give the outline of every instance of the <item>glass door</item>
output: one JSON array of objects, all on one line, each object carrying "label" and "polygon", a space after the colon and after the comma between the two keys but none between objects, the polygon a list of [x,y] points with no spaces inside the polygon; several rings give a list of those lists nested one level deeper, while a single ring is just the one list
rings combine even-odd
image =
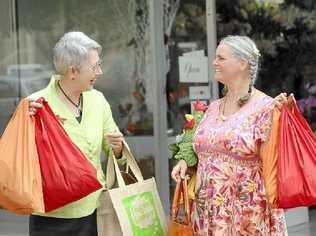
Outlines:
[{"label": "glass door", "polygon": [[[218,97],[218,87],[217,83],[211,80],[213,71],[212,72],[211,63],[215,50],[216,36],[214,16],[215,8],[214,1],[210,0],[200,0],[196,1],[188,0],[175,1],[169,0],[164,9],[165,43],[165,47],[167,54],[167,83],[166,90],[168,102],[167,112],[168,126],[168,143],[174,143],[177,135],[181,134],[185,121],[185,114],[191,113],[192,103],[198,100],[207,104],[212,100]],[[170,178],[170,197],[172,198],[175,184]],[[169,169],[169,174],[176,162],[170,158]],[[205,71],[206,73],[193,73],[196,71]],[[192,76],[185,76],[188,75],[192,74]]]}]

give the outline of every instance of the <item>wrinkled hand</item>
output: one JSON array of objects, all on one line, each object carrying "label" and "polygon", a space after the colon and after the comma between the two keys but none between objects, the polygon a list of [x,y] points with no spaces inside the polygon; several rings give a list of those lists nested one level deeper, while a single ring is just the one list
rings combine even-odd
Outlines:
[{"label": "wrinkled hand", "polygon": [[288,97],[286,93],[282,93],[280,94],[276,97],[274,99],[275,104],[280,111],[282,107],[285,103],[286,104],[290,107],[292,107],[295,102],[294,94],[290,94]]},{"label": "wrinkled hand", "polygon": [[122,133],[119,131],[114,131],[110,132],[109,131],[106,135],[105,133],[105,138],[107,139],[108,143],[112,149],[114,153],[114,154],[118,159],[121,156],[123,145],[124,138]]},{"label": "wrinkled hand", "polygon": [[186,173],[188,168],[187,164],[184,160],[180,160],[174,167],[171,173],[171,176],[173,180],[177,182],[186,177]]},{"label": "wrinkled hand", "polygon": [[35,102],[37,101],[33,99],[29,99],[29,112],[30,116],[34,116],[36,114],[37,110],[37,109],[42,108],[42,104],[37,102]]}]

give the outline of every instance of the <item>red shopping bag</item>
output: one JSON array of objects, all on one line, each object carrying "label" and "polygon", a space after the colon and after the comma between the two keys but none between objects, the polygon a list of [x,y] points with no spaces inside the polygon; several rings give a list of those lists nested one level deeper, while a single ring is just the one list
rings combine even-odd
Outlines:
[{"label": "red shopping bag", "polygon": [[72,142],[46,101],[42,97],[37,101],[43,103],[43,108],[37,110],[35,117],[35,138],[41,169],[45,210],[47,212],[53,210],[80,199],[97,190],[102,187],[97,179],[96,170],[76,145]]},{"label": "red shopping bag", "polygon": [[307,206],[316,205],[316,138],[308,124],[300,113],[296,105],[294,105],[291,111],[287,106],[283,106],[281,113],[279,152],[278,165],[278,204],[280,208],[292,208],[302,206]]}]

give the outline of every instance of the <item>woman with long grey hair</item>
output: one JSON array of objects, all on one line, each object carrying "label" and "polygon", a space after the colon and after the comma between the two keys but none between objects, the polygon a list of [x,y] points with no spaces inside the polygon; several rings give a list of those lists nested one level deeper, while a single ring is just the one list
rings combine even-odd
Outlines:
[{"label": "woman with long grey hair", "polygon": [[[54,62],[56,75],[53,75],[49,84],[46,88],[31,95],[30,98],[30,114],[34,115],[37,110],[41,108],[41,104],[36,102],[37,98],[41,97],[45,98],[55,114],[60,120],[63,127],[73,142],[84,153],[87,158],[96,168],[98,180],[105,186],[105,178],[101,167],[100,156],[102,149],[108,157],[111,148],[117,158],[121,158],[123,137],[119,131],[112,117],[110,106],[101,92],[93,89],[95,82],[102,74],[101,64],[99,56],[101,52],[102,48],[97,42],[81,32],[68,32],[56,44],[54,50]],[[99,198],[102,190],[99,190],[77,201],[56,210],[44,214],[36,213],[30,216],[30,220],[29,231],[31,236],[61,236],[65,235],[88,236],[97,236],[96,213]]]},{"label": "woman with long grey hair", "polygon": [[[271,209],[267,202],[262,173],[262,164],[261,160],[263,147],[267,141],[271,127],[273,105],[279,105],[287,101],[284,93],[274,99],[253,87],[258,73],[260,53],[255,44],[251,39],[245,36],[228,36],[220,41],[213,64],[215,71],[214,78],[225,86],[224,97],[211,102],[193,138],[193,146],[198,158],[196,189],[196,198],[193,205],[192,221],[196,235],[224,235],[228,236],[247,235],[287,235],[284,213],[283,209]],[[176,180],[183,178],[188,167],[187,163],[195,163],[191,161],[180,160],[177,165],[173,168],[172,177]]]}]

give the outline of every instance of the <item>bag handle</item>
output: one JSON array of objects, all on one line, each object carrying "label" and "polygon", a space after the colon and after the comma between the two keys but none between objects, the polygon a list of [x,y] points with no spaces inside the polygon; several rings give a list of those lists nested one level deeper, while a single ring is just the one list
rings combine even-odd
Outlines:
[{"label": "bag handle", "polygon": [[122,151],[122,155],[126,157],[127,161],[127,169],[128,167],[130,168],[132,172],[135,176],[138,181],[143,181],[144,179],[142,175],[141,171],[137,163],[135,158],[132,153],[128,145],[124,139],[123,143],[123,147],[124,147]]},{"label": "bag handle", "polygon": [[294,126],[301,132],[303,132],[310,137],[315,140],[316,140],[316,136],[315,135],[311,129],[308,123],[300,112],[296,103],[294,103],[291,108],[290,108],[285,105],[283,105],[281,113],[281,116],[283,116],[287,115],[288,117],[291,121]]},{"label": "bag handle", "polygon": [[[108,159],[106,177],[107,184],[108,188],[112,187],[115,181],[115,175],[118,182],[118,186],[121,187],[126,186],[119,168],[116,157],[115,158],[114,153],[111,149]],[[122,154],[126,159],[126,167],[128,171],[128,167],[129,168],[136,178],[138,182],[143,181],[144,179],[142,175],[139,167],[134,157],[129,148],[127,143],[123,140],[123,147]]]},{"label": "bag handle", "polygon": [[185,224],[189,225],[190,223],[191,225],[191,217],[190,219],[191,214],[190,210],[188,192],[187,183],[187,179],[181,179],[181,181],[178,181],[176,187],[173,200],[172,209],[172,220],[175,221],[177,220],[179,210],[179,206],[181,195],[182,193],[183,198],[185,214]]},{"label": "bag handle", "polygon": [[[113,153],[113,150],[112,153],[111,151],[112,155],[110,155],[110,157],[113,161],[114,163],[115,173],[119,188],[120,187],[124,187],[126,185],[122,176],[120,172],[120,171],[116,158]],[[139,181],[138,178],[137,180]]]}]

